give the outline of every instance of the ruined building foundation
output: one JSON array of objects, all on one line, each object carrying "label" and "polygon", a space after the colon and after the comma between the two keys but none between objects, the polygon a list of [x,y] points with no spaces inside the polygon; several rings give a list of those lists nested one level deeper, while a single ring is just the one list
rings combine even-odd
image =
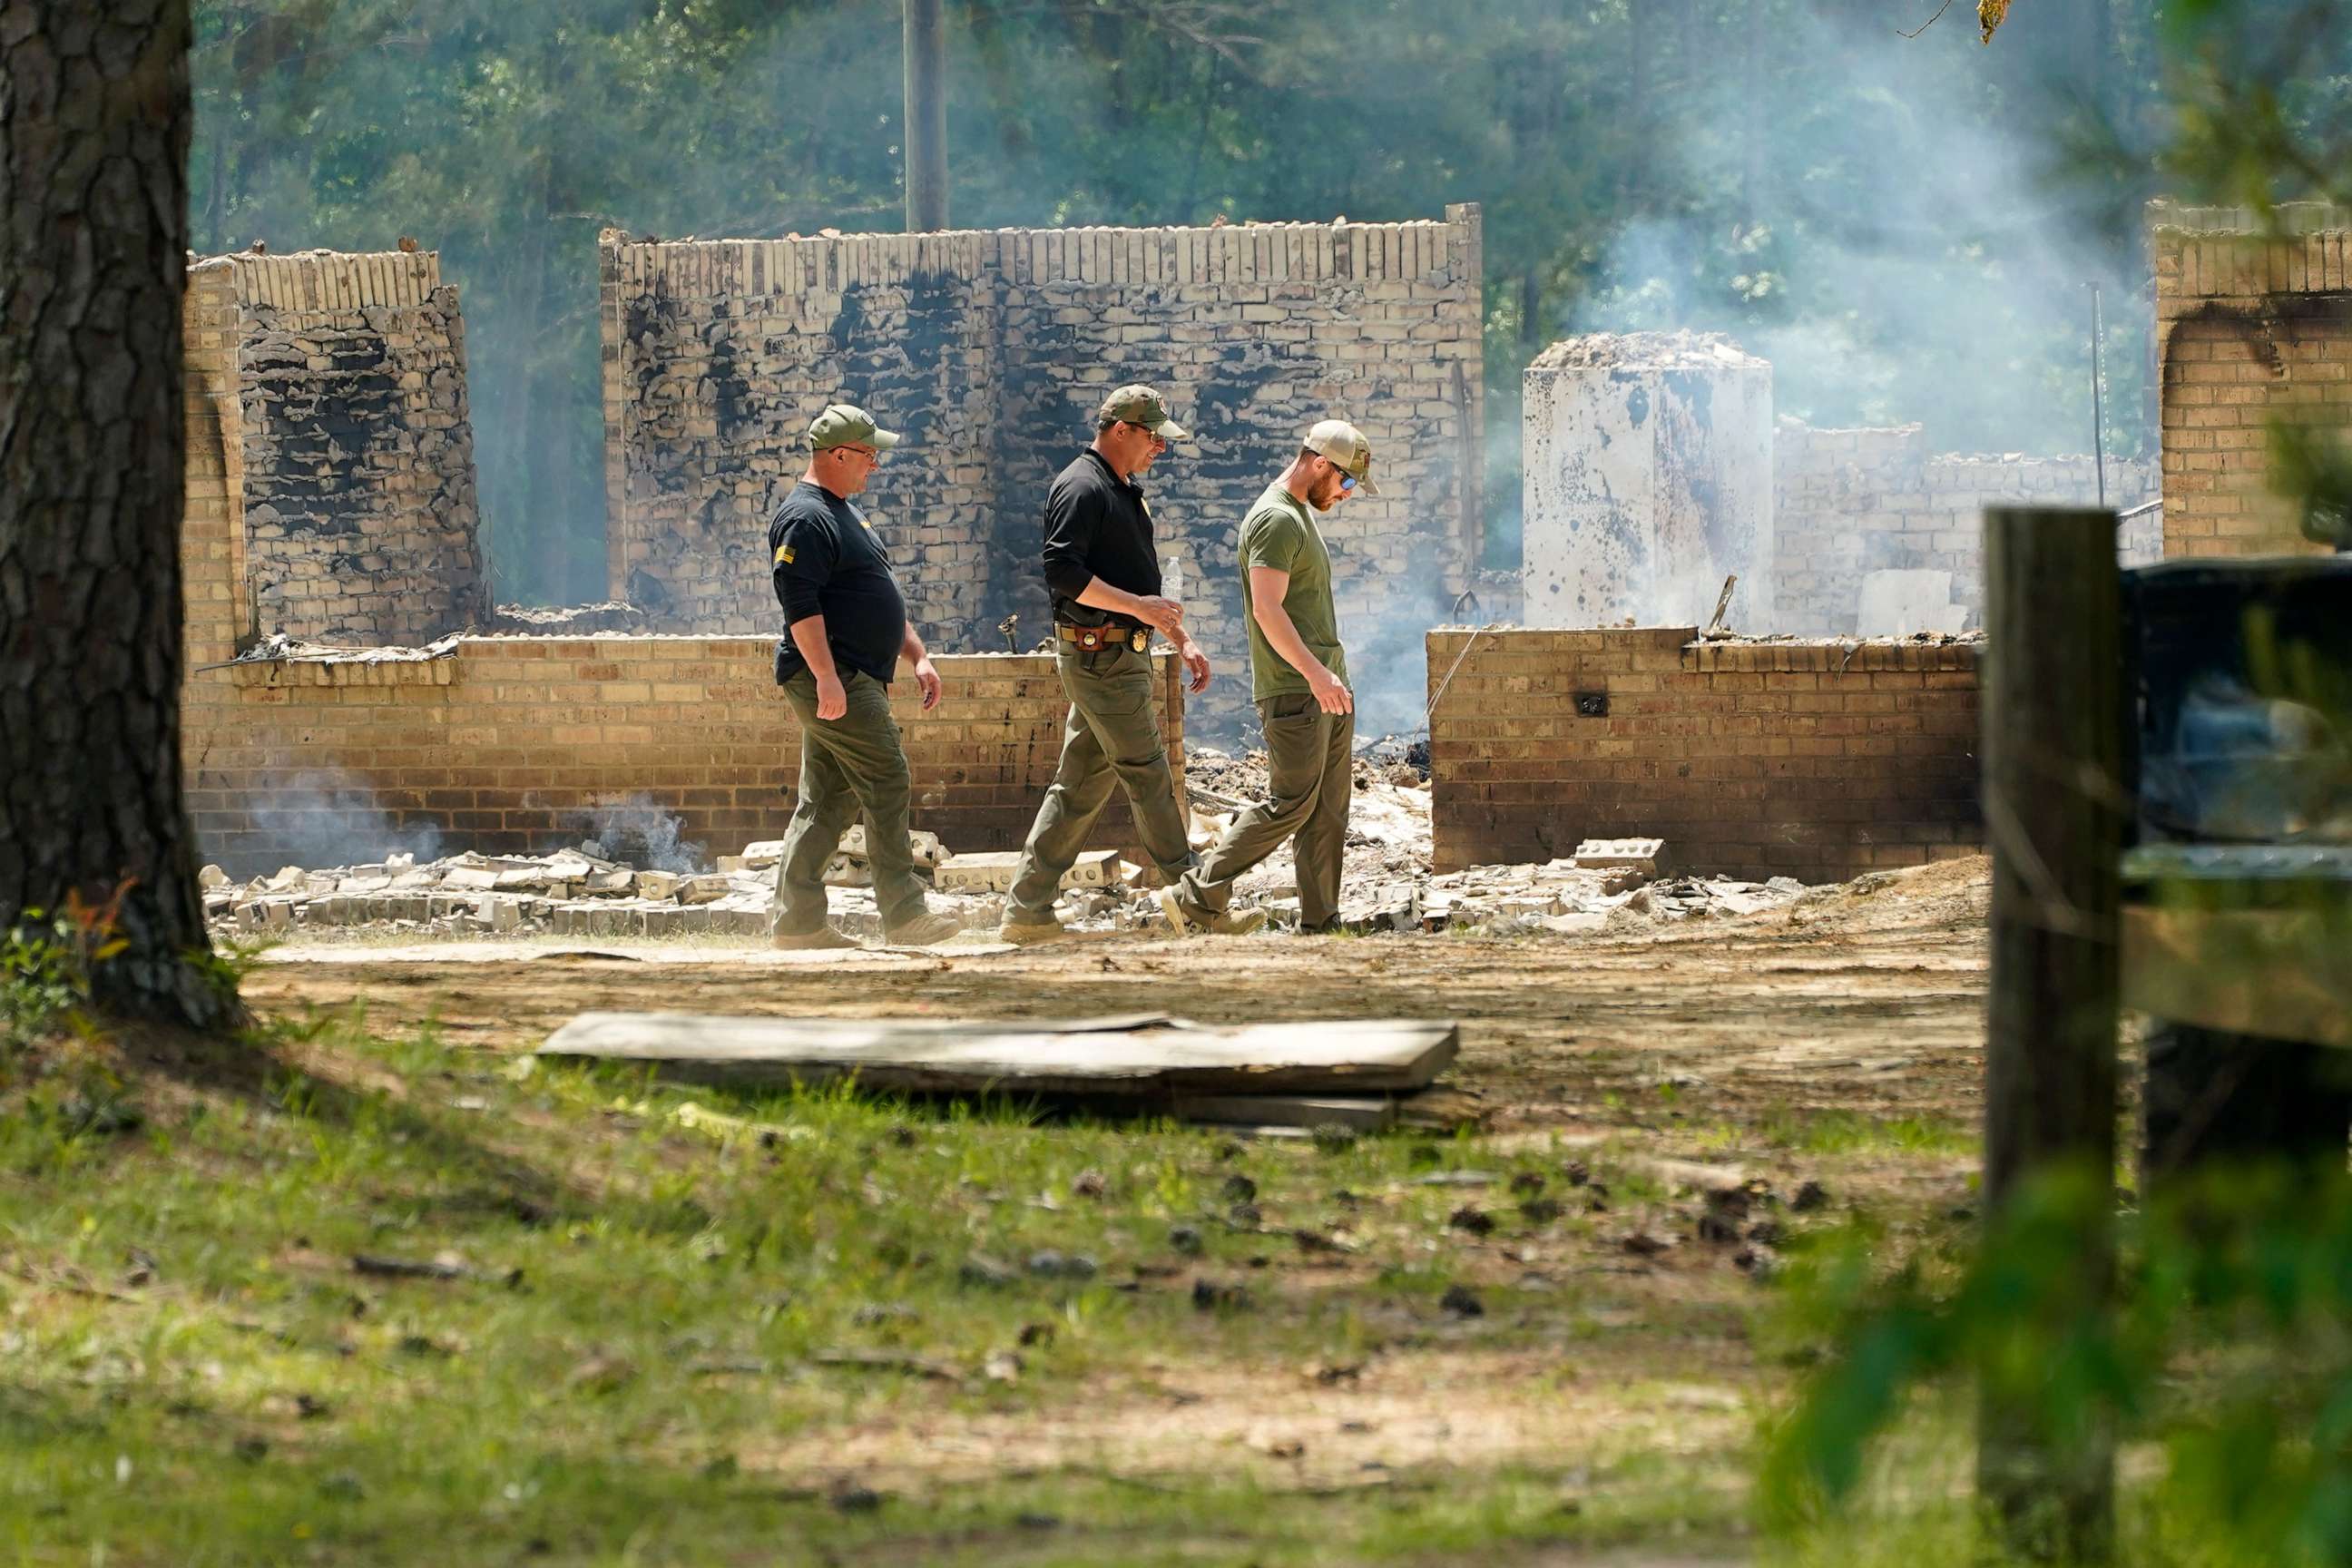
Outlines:
[{"label": "ruined building foundation", "polygon": [[[435,836],[441,848],[542,848],[572,840],[601,812],[636,807],[667,815],[715,854],[782,831],[799,738],[767,675],[772,619],[757,564],[728,576],[812,400],[861,379],[923,414],[924,466],[899,468],[919,515],[893,517],[946,647],[985,647],[989,616],[1024,572],[1045,479],[1080,443],[1096,388],[1155,374],[1181,387],[1202,439],[1154,477],[1155,503],[1210,616],[1238,628],[1230,529],[1310,411],[1360,400],[1401,491],[1389,510],[1342,509],[1342,618],[1417,628],[1375,656],[1433,714],[1433,816],[1438,867],[1553,858],[1585,835],[1664,834],[1686,869],[1823,878],[1963,852],[1974,843],[1975,646],[1966,642],[1698,642],[1711,600],[1663,628],[1423,632],[1475,544],[1475,212],[1453,208],[1446,224],[835,238],[606,250],[616,322],[605,365],[614,403],[616,577],[675,566],[674,635],[483,636],[458,301],[430,255],[247,257],[196,263],[188,275],[185,753],[191,809],[207,854],[252,870],[333,845],[339,860]],[[2159,208],[2154,216],[2166,505],[2118,536],[2126,558],[2213,554],[2310,549],[2268,471],[2266,424],[2276,412],[2339,430],[2352,425],[2352,223],[2326,209],[2288,208],[2289,241],[2256,234],[2245,214]],[[2095,484],[2089,459],[1935,455],[1916,429],[1817,430],[1783,419],[1772,428],[1769,571],[1786,630],[1851,637],[1865,619],[1866,590],[1887,573],[1948,579],[1940,605],[1971,622],[1981,603],[1978,513],[2000,500],[2083,500]],[[902,710],[917,776],[916,820],[967,850],[1015,845],[1053,769],[1063,705],[1049,656],[978,652],[944,660],[950,700],[932,714]],[[957,314],[916,308],[947,277],[972,289],[966,349],[932,353]],[[2109,500],[2127,507],[2153,493],[2148,465],[2110,464]],[[1162,708],[1173,738],[1201,727],[1164,664]],[[273,632],[345,646],[238,662]],[[1746,471],[1754,472],[1755,402],[1733,397]],[[1004,428],[1007,409],[1038,419],[1034,437]],[[1132,837],[1115,814],[1100,842]],[[751,489],[729,476],[762,462]]]}]

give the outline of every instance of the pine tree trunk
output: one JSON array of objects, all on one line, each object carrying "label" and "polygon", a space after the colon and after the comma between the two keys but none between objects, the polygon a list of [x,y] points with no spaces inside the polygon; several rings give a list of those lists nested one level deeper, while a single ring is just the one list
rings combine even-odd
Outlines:
[{"label": "pine tree trunk", "polygon": [[95,969],[97,999],[110,1011],[203,1026],[220,1025],[236,1014],[187,956],[206,947],[178,752],[184,624],[179,546],[184,495],[182,299],[186,270],[190,0],[6,0],[0,4],[0,926],[34,906],[57,910],[70,892],[100,902],[127,880],[118,919],[128,949]]}]

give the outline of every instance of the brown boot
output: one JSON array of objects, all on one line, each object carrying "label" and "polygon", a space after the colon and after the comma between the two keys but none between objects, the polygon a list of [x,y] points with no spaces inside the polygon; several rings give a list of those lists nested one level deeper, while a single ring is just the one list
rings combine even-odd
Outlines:
[{"label": "brown boot", "polygon": [[1008,918],[1001,922],[996,933],[997,941],[1019,946],[1041,945],[1067,940],[1073,934],[1057,920],[1050,919],[1041,921],[1014,921]]},{"label": "brown boot", "polygon": [[891,946],[929,946],[944,941],[962,930],[961,922],[950,916],[927,910],[898,927],[885,930],[885,944]]},{"label": "brown boot", "polygon": [[857,948],[859,943],[829,925],[803,932],[777,931],[772,938],[772,944],[775,949],[784,951],[842,950]]}]

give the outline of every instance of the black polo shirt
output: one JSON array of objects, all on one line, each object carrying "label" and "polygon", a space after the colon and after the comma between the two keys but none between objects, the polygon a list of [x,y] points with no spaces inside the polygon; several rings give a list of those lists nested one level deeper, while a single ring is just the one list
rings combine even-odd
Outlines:
[{"label": "black polo shirt", "polygon": [[1134,619],[1079,604],[1076,597],[1094,577],[1135,595],[1158,595],[1163,580],[1153,544],[1151,518],[1139,487],[1118,477],[1102,457],[1090,447],[1058,475],[1049,491],[1044,512],[1043,565],[1056,619],[1080,625],[1140,626]]},{"label": "black polo shirt", "polygon": [[[829,646],[839,668],[858,670],[885,684],[891,682],[905,636],[907,612],[882,542],[860,508],[804,479],[779,504],[767,529],[773,588],[789,626],[813,615],[824,615]],[[775,649],[775,679],[782,685],[806,666],[788,631]]]}]

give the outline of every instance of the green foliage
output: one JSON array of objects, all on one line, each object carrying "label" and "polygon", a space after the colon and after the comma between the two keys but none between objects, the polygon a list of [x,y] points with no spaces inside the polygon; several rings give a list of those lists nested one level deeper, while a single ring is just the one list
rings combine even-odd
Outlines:
[{"label": "green foliage", "polygon": [[0,1050],[16,1052],[54,1033],[88,994],[88,978],[77,971],[67,939],[71,930],[63,920],[44,923],[41,910],[27,910],[27,921],[13,926],[0,941]]},{"label": "green foliage", "polygon": [[2352,450],[2347,450],[2339,432],[2301,422],[2274,419],[2268,429],[2271,489],[2301,505],[2300,529],[2310,541],[2352,551]]},{"label": "green foliage", "polygon": [[1861,1498],[1872,1445],[1898,1431],[1920,1391],[1975,1384],[2032,1405],[2063,1443],[2112,1423],[2123,1442],[2161,1451],[2162,1479],[2125,1510],[2140,1537],[2134,1561],[2273,1564],[2352,1562],[2352,1180],[2341,1171],[2269,1168],[2216,1173],[2151,1207],[2116,1218],[2123,1261],[2115,1310],[2104,1310],[2098,1281],[2081,1262],[2084,1226],[2105,1222],[2104,1187],[2087,1180],[2056,1181],[2028,1191],[1986,1235],[1948,1245],[1893,1247],[1887,1236],[1857,1229],[1810,1257],[1791,1276],[1790,1331],[1800,1349],[1828,1356],[1772,1438],[1761,1500],[1776,1524],[1798,1534],[1830,1527]]},{"label": "green foliage", "polygon": [[92,906],[69,893],[66,908],[53,916],[39,909],[27,909],[0,939],[0,1064],[45,1039],[82,1026],[96,966],[124,952],[129,943],[119,934],[116,918],[121,895],[120,889],[105,905]]}]

